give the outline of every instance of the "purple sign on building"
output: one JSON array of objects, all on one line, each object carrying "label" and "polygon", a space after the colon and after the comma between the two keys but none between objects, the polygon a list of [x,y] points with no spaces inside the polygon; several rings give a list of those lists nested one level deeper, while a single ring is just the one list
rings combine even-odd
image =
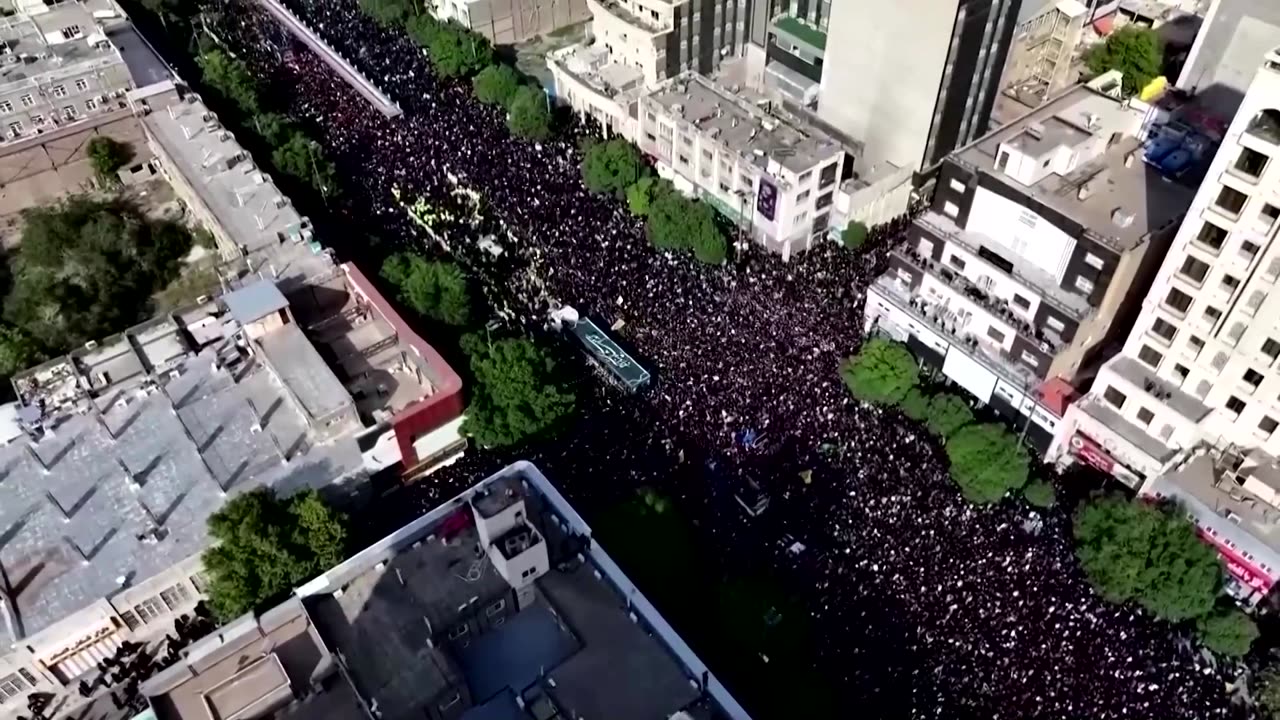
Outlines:
[{"label": "purple sign on building", "polygon": [[761,179],[757,195],[757,211],[767,220],[771,222],[775,220],[777,208],[777,203],[778,195],[776,186],[767,180]]}]

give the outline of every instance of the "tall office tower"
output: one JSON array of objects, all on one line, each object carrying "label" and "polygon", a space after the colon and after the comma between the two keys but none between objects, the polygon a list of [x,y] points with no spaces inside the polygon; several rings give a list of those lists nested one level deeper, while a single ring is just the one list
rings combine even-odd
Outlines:
[{"label": "tall office tower", "polygon": [[858,165],[875,166],[885,161],[901,166],[920,167],[934,164],[953,150],[985,134],[1022,0],[896,0],[887,3],[846,0],[832,4],[827,35],[839,42],[826,43],[817,105],[820,118],[866,146]]}]

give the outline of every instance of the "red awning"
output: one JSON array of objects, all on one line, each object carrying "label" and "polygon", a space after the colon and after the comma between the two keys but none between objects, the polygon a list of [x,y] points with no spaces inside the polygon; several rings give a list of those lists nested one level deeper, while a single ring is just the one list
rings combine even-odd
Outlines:
[{"label": "red awning", "polygon": [[1107,36],[1111,34],[1115,26],[1116,13],[1112,13],[1103,17],[1095,19],[1092,23],[1094,30],[1103,36]]},{"label": "red awning", "polygon": [[1037,391],[1045,406],[1059,417],[1064,416],[1067,408],[1078,395],[1075,389],[1063,379],[1055,377],[1045,381]]}]

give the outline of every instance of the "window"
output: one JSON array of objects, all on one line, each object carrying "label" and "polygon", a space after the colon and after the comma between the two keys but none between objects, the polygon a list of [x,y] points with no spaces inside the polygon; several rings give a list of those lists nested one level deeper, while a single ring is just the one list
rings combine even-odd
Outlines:
[{"label": "window", "polygon": [[1262,209],[1259,213],[1259,219],[1260,223],[1263,227],[1264,231],[1269,230],[1270,228],[1280,216],[1280,208],[1268,203],[1264,205]]},{"label": "window", "polygon": [[58,98],[65,98],[68,94],[65,85],[58,85],[51,88],[51,93],[53,97]]},{"label": "window", "polygon": [[1235,169],[1241,173],[1254,178],[1260,177],[1266,167],[1268,159],[1266,155],[1250,148],[1243,148],[1234,165]]},{"label": "window", "polygon": [[1215,250],[1220,250],[1228,234],[1228,231],[1209,222],[1205,222],[1202,226],[1196,238],[1198,242]]},{"label": "window", "polygon": [[7,100],[2,100],[4,101],[0,101],[0,113],[9,113],[13,111],[13,106],[11,102]]},{"label": "window", "polygon": [[713,159],[713,152],[709,149],[702,149],[702,154],[703,158],[709,161]]},{"label": "window", "polygon": [[1019,309],[1026,310],[1030,308],[1030,300],[1015,293],[1012,299],[1012,304]]},{"label": "window", "polygon": [[1238,416],[1247,406],[1245,402],[1233,395],[1229,397],[1225,405],[1228,411]]},{"label": "window", "polygon": [[1221,282],[1221,287],[1229,293],[1233,293],[1240,286],[1240,280],[1234,276],[1228,275],[1224,275]]},{"label": "window", "polygon": [[1163,355],[1149,346],[1143,345],[1139,351],[1138,355],[1138,359],[1152,368],[1156,368],[1163,359]]},{"label": "window", "polygon": [[81,28],[77,25],[70,25],[60,30],[61,35],[64,40],[73,40],[82,37],[83,35]]},{"label": "window", "polygon": [[1259,423],[1258,428],[1264,432],[1268,437],[1272,435],[1280,424],[1274,419],[1269,416],[1264,416]]},{"label": "window", "polygon": [[1193,283],[1197,285],[1201,284],[1207,275],[1210,268],[1209,264],[1191,256],[1187,256],[1179,270],[1179,274]]},{"label": "window", "polygon": [[967,186],[962,182],[953,178],[954,179],[950,179],[949,184],[951,189],[956,192],[963,193],[967,191]]},{"label": "window", "polygon": [[1102,258],[1092,253],[1086,253],[1084,261],[1089,266],[1099,270],[1103,268],[1104,262]]},{"label": "window", "polygon": [[77,115],[77,109],[73,106],[64,106],[62,109],[62,115],[64,119],[69,120],[73,120]]},{"label": "window", "polygon": [[1261,249],[1257,244],[1246,240],[1241,243],[1240,254],[1251,262],[1253,259]]},{"label": "window", "polygon": [[98,106],[98,102],[96,98],[91,98],[86,100],[84,104],[86,111],[92,111],[96,110]]},{"label": "window", "polygon": [[189,579],[192,585],[198,593],[205,594],[210,583],[206,574],[202,572],[191,576]]},{"label": "window", "polygon": [[834,192],[828,192],[817,199],[815,206],[818,209],[826,208],[832,204]]},{"label": "window", "polygon": [[84,92],[88,90],[88,82],[82,78],[78,79],[74,82],[75,89],[80,92]]},{"label": "window", "polygon": [[801,185],[805,184],[812,179],[813,174],[812,170],[804,172],[799,176],[797,182]]},{"label": "window", "polygon": [[1136,417],[1139,423],[1144,426],[1148,426],[1154,418],[1154,414],[1148,409],[1144,407],[1140,407],[1136,415]]},{"label": "window", "polygon": [[45,126],[46,121],[43,115],[39,114],[35,114],[31,116],[31,120],[33,124],[33,127],[39,128]]},{"label": "window", "polygon": [[951,255],[948,260],[949,264],[958,270],[964,271],[966,264],[962,257],[956,255]]},{"label": "window", "polygon": [[23,127],[22,123],[18,121],[8,123],[8,133],[9,137],[14,138],[20,136],[23,131]]},{"label": "window", "polygon": [[1171,342],[1176,335],[1177,327],[1171,323],[1161,318],[1157,317],[1153,323],[1151,329],[1152,334],[1166,342]]},{"label": "window", "polygon": [[486,607],[486,616],[491,617],[501,612],[505,609],[505,599],[500,599]]},{"label": "window", "polygon": [[1021,353],[1021,360],[1034,368],[1038,368],[1041,360],[1028,351],[1024,350]]},{"label": "window", "polygon": [[1207,380],[1202,380],[1196,385],[1195,394],[1199,399],[1204,399],[1212,388],[1212,384]]},{"label": "window", "polygon": [[1164,304],[1181,315],[1185,315],[1191,305],[1192,301],[1191,296],[1176,288],[1172,288],[1166,297]]},{"label": "window", "polygon": [[521,577],[526,579],[534,575],[537,571],[536,566],[531,568],[527,569],[521,573]]},{"label": "window", "polygon": [[1003,332],[994,326],[988,326],[987,332],[987,336],[998,343],[1003,343],[1005,340],[1005,336]]},{"label": "window", "polygon": [[1075,288],[1086,294],[1092,293],[1096,285],[1090,280],[1082,276],[1078,276],[1075,280]]},{"label": "window", "polygon": [[1230,215],[1234,216],[1238,216],[1246,203],[1249,196],[1233,188],[1224,186],[1220,192],[1215,202],[1216,206],[1221,210]]},{"label": "window", "polygon": [[1117,409],[1122,409],[1127,399],[1127,395],[1114,387],[1110,386],[1104,390],[1103,396],[1104,400]]},{"label": "window", "polygon": [[1181,384],[1186,379],[1189,373],[1189,369],[1185,366],[1181,364],[1175,364],[1173,368],[1173,374]]},{"label": "window", "polygon": [[958,206],[950,202],[945,202],[943,212],[948,216],[954,218],[958,216],[959,210]]},{"label": "window", "polygon": [[1251,368],[1244,373],[1243,378],[1244,382],[1252,388],[1256,390],[1264,379],[1264,376],[1259,372]]},{"label": "window", "polygon": [[451,628],[448,634],[449,639],[453,640],[457,640],[464,637],[469,634],[469,625],[465,623],[462,623],[452,628]]},{"label": "window", "polygon": [[165,604],[170,610],[174,610],[192,600],[192,594],[183,583],[179,583],[161,591],[160,597]]},{"label": "window", "polygon": [[802,202],[806,200],[810,197],[811,191],[809,190],[804,190],[796,196],[796,203]]},{"label": "window", "polygon": [[689,159],[687,155],[681,154],[677,156],[679,164],[687,166],[689,163]]},{"label": "window", "polygon": [[722,181],[718,183],[719,188],[722,193],[729,193],[731,189],[729,185],[725,182]]},{"label": "window", "polygon": [[140,620],[144,623],[148,623],[167,613],[167,610],[158,597],[152,597],[143,601],[134,607],[134,610]]},{"label": "window", "polygon": [[802,211],[796,214],[794,218],[794,224],[800,224],[808,218],[808,210]]},{"label": "window", "polygon": [[35,104],[33,96],[30,94],[23,94],[20,98],[20,102],[23,107],[31,107]]},{"label": "window", "polygon": [[1007,151],[1001,151],[999,154],[996,165],[996,170],[998,171],[1002,170],[1007,166],[1010,155]]},{"label": "window", "polygon": [[820,170],[819,185],[819,189],[825,189],[836,181],[839,161],[831,163]]},{"label": "window", "polygon": [[121,618],[124,622],[128,629],[132,631],[137,629],[141,624],[141,623],[134,612],[130,610],[127,610],[120,613]]},{"label": "window", "polygon": [[1044,323],[1047,328],[1055,332],[1062,333],[1065,329],[1065,323],[1056,316],[1049,315],[1044,318]]},{"label": "window", "polygon": [[1188,345],[1193,351],[1198,352],[1203,349],[1205,344],[1204,340],[1196,336],[1193,335],[1188,338]]},{"label": "window", "polygon": [[1216,308],[1210,306],[1204,308],[1203,317],[1211,324],[1216,324],[1222,315],[1222,311]]},{"label": "window", "polygon": [[22,677],[15,673],[6,676],[0,679],[0,700],[6,701],[18,696],[31,689],[31,685]]}]

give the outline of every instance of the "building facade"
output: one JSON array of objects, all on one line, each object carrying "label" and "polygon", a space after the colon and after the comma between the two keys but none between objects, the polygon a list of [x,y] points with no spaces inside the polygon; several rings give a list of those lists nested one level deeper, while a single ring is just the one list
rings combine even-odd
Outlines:
[{"label": "building facade", "polygon": [[434,13],[438,18],[454,20],[465,27],[486,37],[495,45],[511,45],[527,41],[567,26],[586,21],[591,15],[586,0],[440,0],[434,3]]},{"label": "building facade", "polygon": [[868,290],[867,324],[904,340],[982,402],[997,404],[1032,420],[1033,441],[1046,450],[1066,408],[1067,388],[1114,338],[1142,298],[1133,289],[1151,281],[1193,192],[1189,188],[1153,176],[1140,155],[1148,112],[1081,85],[1018,120],[951,154],[942,165],[931,207],[913,226],[910,245],[892,255],[889,271]]},{"label": "building facade", "polygon": [[[1280,307],[1271,296],[1280,275],[1280,244],[1275,243],[1280,207],[1275,194],[1280,185],[1280,170],[1272,164],[1280,153],[1280,53],[1271,51],[1256,74],[1195,198],[1119,355],[1103,366],[1089,394],[1072,408],[1056,442],[1055,455],[1065,460],[1081,459],[1104,468],[1135,486],[1159,473],[1183,451],[1205,445],[1234,458],[1276,457],[1280,452],[1280,374],[1280,333],[1274,329]],[[1088,442],[1101,450],[1084,456],[1077,449]]]},{"label": "building facade", "polygon": [[1078,0],[1060,0],[1044,7],[1030,17],[1019,22],[1015,30],[1001,83],[1002,88],[1013,87],[1020,96],[1030,95],[1042,100],[1055,95],[1075,83],[1078,70],[1073,67],[1090,13],[1088,8]]}]

